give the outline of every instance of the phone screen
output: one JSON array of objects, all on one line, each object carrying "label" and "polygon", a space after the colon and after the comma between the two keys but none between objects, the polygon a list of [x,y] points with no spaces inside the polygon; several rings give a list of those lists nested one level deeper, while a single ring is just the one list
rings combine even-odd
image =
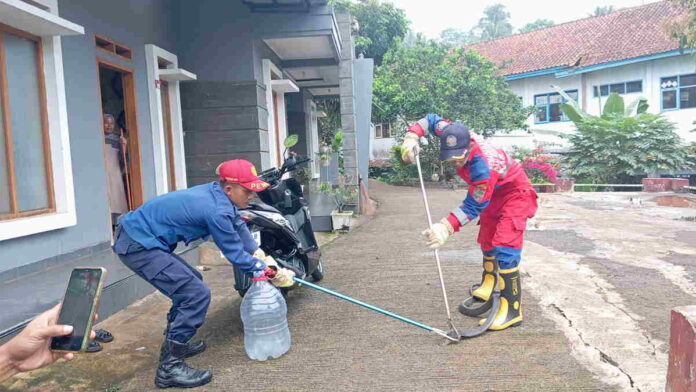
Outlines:
[{"label": "phone screen", "polygon": [[60,325],[69,325],[73,326],[73,332],[69,335],[61,337],[53,337],[51,344],[51,349],[70,351],[78,351],[82,348],[88,328],[91,324],[92,310],[95,305],[102,275],[102,270],[98,268],[75,268],[72,272],[58,319],[57,323]]}]

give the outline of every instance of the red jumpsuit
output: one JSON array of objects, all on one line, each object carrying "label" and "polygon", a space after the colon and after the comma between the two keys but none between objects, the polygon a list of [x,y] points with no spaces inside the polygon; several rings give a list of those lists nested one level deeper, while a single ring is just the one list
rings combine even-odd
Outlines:
[{"label": "red jumpsuit", "polygon": [[[462,204],[448,215],[447,219],[457,232],[465,224],[480,217],[479,223],[480,227],[478,241],[485,256],[495,256],[502,269],[516,268],[520,262],[523,242],[523,233],[526,228],[526,221],[535,215],[537,208],[537,196],[522,166],[504,151],[491,145],[476,133],[470,132],[470,152],[466,166],[456,170],[460,177],[469,184],[468,194]],[[438,137],[442,127],[449,122],[436,115],[428,115],[428,129]],[[408,129],[421,137],[425,134],[420,125]]]}]

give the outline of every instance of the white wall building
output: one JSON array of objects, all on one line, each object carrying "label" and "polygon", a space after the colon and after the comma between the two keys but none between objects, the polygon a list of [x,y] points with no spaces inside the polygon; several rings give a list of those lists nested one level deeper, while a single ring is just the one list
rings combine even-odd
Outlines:
[{"label": "white wall building", "polygon": [[[515,145],[531,148],[546,145],[549,150],[563,150],[566,142],[557,135],[572,133],[575,125],[564,117],[559,108],[562,98],[552,86],[558,86],[574,97],[585,111],[597,115],[603,107],[610,92],[617,92],[623,96],[627,104],[640,97],[648,99],[649,113],[662,113],[677,126],[677,133],[687,142],[696,141],[696,132],[691,132],[696,126],[696,61],[693,49],[681,50],[678,44],[665,30],[665,25],[685,12],[665,1],[640,6],[624,9],[603,16],[587,18],[527,33],[508,36],[495,40],[472,45],[470,49],[479,52],[501,67],[502,73],[524,106],[537,105],[537,112],[526,120],[530,131],[519,131],[493,136],[493,143],[508,149]],[[373,132],[372,159],[380,159],[396,140]],[[599,97],[594,93],[599,88]]]},{"label": "white wall building", "polygon": [[552,86],[557,86],[573,96],[583,109],[590,114],[599,114],[611,92],[623,95],[626,105],[640,97],[648,99],[649,113],[662,113],[677,126],[677,133],[687,142],[696,141],[696,133],[689,132],[695,128],[696,114],[696,61],[693,50],[680,50],[677,40],[671,39],[664,26],[686,11],[663,1],[641,6],[624,9],[603,16],[587,18],[523,34],[509,36],[475,45],[471,47],[500,66],[513,91],[520,97],[524,106],[537,105],[537,112],[526,121],[531,133],[519,131],[493,137],[495,143],[506,148],[518,145],[532,148],[549,143],[558,144],[553,149],[562,149],[565,141],[557,135],[573,132],[574,126],[558,108],[563,99]]}]

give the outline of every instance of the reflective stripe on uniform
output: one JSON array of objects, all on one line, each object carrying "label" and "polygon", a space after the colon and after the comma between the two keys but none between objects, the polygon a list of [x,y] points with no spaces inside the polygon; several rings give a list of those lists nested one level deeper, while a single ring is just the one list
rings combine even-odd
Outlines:
[{"label": "reflective stripe on uniform", "polygon": [[469,223],[471,221],[470,220],[466,214],[459,208],[456,208],[450,212],[458,219],[459,223],[463,226]]}]

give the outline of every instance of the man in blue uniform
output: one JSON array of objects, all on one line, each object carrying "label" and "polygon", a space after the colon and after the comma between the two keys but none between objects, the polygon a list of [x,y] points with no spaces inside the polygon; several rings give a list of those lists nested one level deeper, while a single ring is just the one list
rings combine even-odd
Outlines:
[{"label": "man in blue uniform", "polygon": [[[200,353],[207,347],[203,341],[189,342],[204,321],[210,301],[210,290],[202,279],[202,275],[173,252],[179,242],[189,243],[195,240],[211,236],[226,258],[247,273],[275,275],[269,269],[268,265],[277,266],[272,258],[264,255],[254,240],[238,212],[238,208],[246,207],[256,193],[270,186],[259,178],[252,163],[244,160],[231,160],[220,164],[215,172],[219,175],[219,181],[169,193],[152,199],[136,210],[128,213],[121,219],[113,248],[124,264],[172,300],[172,306],[167,316],[167,326],[155,380],[156,385],[161,388],[174,387],[193,387],[207,384],[212,378],[212,373],[190,367],[184,359]],[[280,268],[272,281],[276,286],[285,287],[292,285],[293,272]]]}]

